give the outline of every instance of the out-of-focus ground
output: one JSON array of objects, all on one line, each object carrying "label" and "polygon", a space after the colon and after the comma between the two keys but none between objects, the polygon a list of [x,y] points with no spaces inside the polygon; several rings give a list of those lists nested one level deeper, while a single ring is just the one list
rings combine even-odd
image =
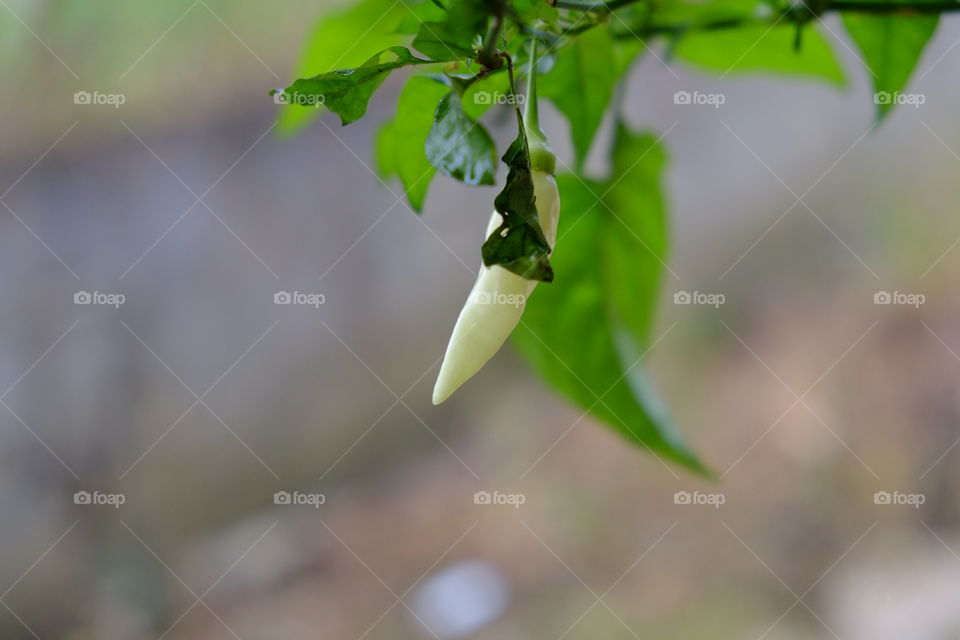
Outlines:
[{"label": "out-of-focus ground", "polygon": [[[650,368],[686,435],[720,478],[701,480],[637,451],[545,390],[508,349],[446,405],[431,407],[430,388],[453,321],[470,283],[493,189],[470,189],[438,178],[419,219],[368,171],[374,125],[389,114],[400,76],[375,96],[366,120],[343,129],[329,116],[289,141],[274,136],[275,107],[265,92],[287,79],[318,7],[308,2],[7,2],[0,7],[3,76],[0,223],[0,638],[20,639],[411,638],[450,637],[475,625],[474,638],[743,638],[946,639],[960,635],[960,530],[958,526],[958,265],[960,148],[957,21],[947,17],[910,86],[927,97],[923,108],[901,107],[875,131],[867,74],[836,38],[851,81],[843,92],[809,81],[762,77],[715,79],[676,65],[676,77],[649,54],[638,66],[626,102],[630,123],[666,134],[674,246]],[[722,108],[674,105],[675,90],[723,91]],[[675,291],[723,293],[720,308],[672,304]],[[74,91],[122,92],[122,107],[73,104]],[[277,291],[323,293],[321,307],[272,304]],[[73,304],[78,291],[124,294],[121,307]],[[873,304],[879,291],[924,294],[921,307]],[[77,491],[123,495],[122,506],[73,504]],[[324,494],[323,505],[276,505],[275,492]],[[520,506],[474,504],[477,491],[523,496]],[[550,117],[546,128],[560,141],[563,129]]]}]

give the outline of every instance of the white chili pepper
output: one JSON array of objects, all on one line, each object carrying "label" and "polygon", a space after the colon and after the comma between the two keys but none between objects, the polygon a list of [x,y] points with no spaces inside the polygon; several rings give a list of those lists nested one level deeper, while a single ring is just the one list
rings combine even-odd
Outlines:
[{"label": "white chili pepper", "polygon": [[[488,267],[482,264],[479,275],[454,327],[433,392],[433,404],[440,404],[477,372],[499,349],[519,322],[528,298],[537,285],[537,281],[524,278],[498,265]],[[522,129],[529,160],[534,191],[535,205],[540,225],[548,245],[552,248],[555,242],[560,206],[558,189],[554,178],[556,159],[539,125],[536,85],[536,40],[532,40],[528,64],[528,80],[525,112],[522,118],[517,107],[518,121]],[[502,216],[494,210],[485,235],[487,239],[503,222]],[[511,87],[513,80],[511,69]]]},{"label": "white chili pepper", "polygon": [[[481,265],[480,273],[454,327],[433,393],[433,404],[439,404],[476,373],[499,349],[519,322],[527,299],[537,285],[537,281],[526,279],[498,265],[488,267]],[[533,169],[532,174],[536,207],[541,227],[550,247],[554,244],[560,207],[559,195],[555,180],[550,173]],[[502,216],[494,210],[486,232],[486,238],[502,224]]]}]

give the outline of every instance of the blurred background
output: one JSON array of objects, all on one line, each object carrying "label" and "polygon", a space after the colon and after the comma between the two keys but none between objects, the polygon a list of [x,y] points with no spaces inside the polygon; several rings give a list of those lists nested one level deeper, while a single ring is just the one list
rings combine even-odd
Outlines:
[{"label": "blurred background", "polygon": [[[409,211],[398,184],[383,185],[372,173],[371,136],[391,111],[403,77],[398,72],[372,100],[367,119],[345,128],[329,115],[289,140],[274,131],[277,110],[267,91],[290,80],[303,41],[324,3],[293,0],[281,3],[175,0],[156,2],[1,0],[0,5],[0,132],[0,295],[0,637],[9,639],[614,638],[948,639],[960,635],[960,476],[957,472],[960,225],[958,203],[960,23],[946,16],[909,87],[927,98],[922,107],[903,106],[874,128],[872,90],[835,17],[824,31],[847,70],[848,87],[758,75],[717,78],[646,55],[635,68],[624,105],[631,125],[665,135],[674,248],[649,367],[685,434],[719,479],[700,479],[638,451],[543,388],[509,348],[445,405],[431,407],[430,392],[450,330],[474,276],[493,191],[436,178],[421,218]],[[673,104],[680,90],[724,93],[722,107]],[[721,306],[673,304],[679,291],[723,294]],[[548,110],[545,127],[568,164],[571,157],[564,127]],[[923,295],[923,305],[873,303],[877,292]],[[509,119],[488,118],[502,146],[509,138]],[[302,304],[273,304],[277,292],[299,293]],[[476,492],[490,492],[493,504],[475,504]]]}]

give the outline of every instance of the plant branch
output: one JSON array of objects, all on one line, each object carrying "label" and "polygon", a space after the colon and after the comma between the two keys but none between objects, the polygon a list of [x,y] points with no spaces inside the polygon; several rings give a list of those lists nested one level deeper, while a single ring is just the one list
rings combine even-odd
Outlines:
[{"label": "plant branch", "polygon": [[[781,22],[785,18],[792,18],[793,22],[804,22],[819,14],[807,6],[796,6],[786,10],[782,13],[761,19],[752,17],[725,18],[701,23],[647,23],[636,28],[629,28],[625,31],[615,33],[614,37],[621,39],[641,38],[659,35],[681,35],[688,32],[723,30],[755,25],[771,25]],[[927,15],[960,11],[960,2],[930,2],[926,3],[847,0],[827,0],[820,13],[838,12],[865,13],[879,15]],[[563,35],[575,35],[596,25],[588,25],[584,27],[579,27]]]},{"label": "plant branch", "polygon": [[600,1],[574,0],[553,0],[552,5],[560,9],[565,9],[583,11],[611,11],[623,6],[633,4],[643,0],[607,0],[606,2]]},{"label": "plant branch", "polygon": [[503,60],[498,54],[498,46],[504,23],[503,15],[498,13],[494,18],[494,22],[489,31],[478,54],[477,61],[487,69],[494,70],[498,69],[502,66]]},{"label": "plant branch", "polygon": [[[960,2],[945,0],[929,2],[918,2],[907,0],[896,0],[889,2],[878,0],[827,0],[823,5],[823,12],[836,11],[841,11],[884,14],[899,13],[910,13],[925,14],[960,11]],[[552,0],[553,6],[562,9],[590,12],[609,12],[624,6],[635,4],[645,0]]]},{"label": "plant branch", "polygon": [[870,13],[903,13],[907,14],[912,13],[924,14],[960,11],[960,2],[899,2],[889,2],[846,0],[827,0],[826,11],[840,11]]}]

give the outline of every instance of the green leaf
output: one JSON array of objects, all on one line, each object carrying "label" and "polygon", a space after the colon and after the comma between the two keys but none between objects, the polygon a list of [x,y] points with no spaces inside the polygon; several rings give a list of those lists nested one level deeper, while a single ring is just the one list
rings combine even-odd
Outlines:
[{"label": "green leaf", "polygon": [[495,72],[470,83],[463,93],[462,100],[463,111],[471,118],[478,119],[494,104],[503,104],[512,105],[513,96],[510,92],[509,80],[506,72],[502,70],[499,72]]},{"label": "green leaf", "polygon": [[707,471],[681,438],[643,370],[641,358],[651,341],[650,326],[666,249],[666,215],[659,184],[665,160],[664,153],[651,136],[631,134],[622,126],[617,129],[612,174],[606,182],[583,182],[572,174],[558,177],[562,206],[557,245],[551,259],[560,277],[548,287],[539,287],[527,304],[521,325],[513,334],[514,343],[531,366],[550,386],[631,441],[660,456],[702,473]]},{"label": "green leaf", "polygon": [[829,44],[816,29],[809,27],[804,31],[801,50],[797,51],[794,46],[796,27],[785,20],[773,28],[766,25],[752,25],[731,29],[720,29],[711,31],[693,32],[682,36],[674,52],[677,57],[696,67],[725,75],[729,73],[773,72],[824,79],[836,85],[843,85],[845,81],[842,69]]},{"label": "green leaf", "polygon": [[411,206],[415,211],[420,212],[430,183],[436,171],[426,155],[425,148],[427,137],[433,125],[433,115],[438,102],[450,90],[447,86],[428,77],[411,76],[398,98],[395,118],[383,124],[378,132],[375,149],[378,168],[384,178],[394,175],[398,176],[404,188]]},{"label": "green leaf", "polygon": [[471,58],[475,57],[475,46],[478,42],[478,37],[482,35],[486,29],[488,18],[487,6],[480,0],[455,0],[449,6],[444,20],[424,22],[420,27],[417,35],[413,42],[413,47],[434,60],[444,61]]},{"label": "green leaf", "polygon": [[319,103],[339,115],[344,125],[357,120],[365,114],[368,102],[373,93],[384,81],[391,71],[405,66],[431,62],[413,56],[405,47],[391,47],[372,57],[359,67],[352,69],[342,69],[295,81],[291,86],[281,92],[284,100],[291,104],[312,106]]},{"label": "green leaf", "polygon": [[593,213],[604,217],[603,267],[608,276],[608,293],[619,318],[644,349],[648,344],[667,253],[668,237],[666,205],[660,182],[666,159],[663,149],[650,136],[633,136],[621,123],[617,129],[612,152],[613,176],[598,194],[603,194],[603,204],[598,204]]},{"label": "green leaf", "polygon": [[493,231],[482,247],[483,262],[486,266],[499,265],[508,270],[527,279],[551,282],[554,276],[548,257],[550,248],[541,228],[535,202],[534,188],[528,155],[522,137],[518,137],[502,158],[509,168],[505,188],[495,197],[494,206],[503,218],[502,224]]},{"label": "green leaf", "polygon": [[426,155],[433,166],[443,173],[469,185],[494,184],[497,162],[494,142],[484,127],[466,115],[463,109],[460,95],[455,91],[450,91],[440,101],[436,108],[433,125],[426,139]]},{"label": "green leaf", "polygon": [[615,86],[621,75],[621,70],[613,62],[616,58],[614,42],[607,28],[599,27],[585,32],[558,53],[553,69],[538,80],[539,95],[550,99],[567,118],[576,155],[576,166],[581,168],[589,152],[591,144],[611,100]]},{"label": "green leaf", "polygon": [[443,20],[446,15],[446,11],[432,2],[428,0],[417,5],[409,7],[406,15],[399,22],[395,32],[408,35],[413,35],[417,34],[424,22],[438,21]]},{"label": "green leaf", "polygon": [[904,88],[924,49],[937,27],[939,15],[871,15],[863,13],[845,12],[842,17],[845,28],[862,53],[865,63],[872,74],[878,118],[883,118],[893,106],[897,94]]},{"label": "green leaf", "polygon": [[542,0],[513,0],[510,4],[511,9],[515,12],[516,17],[519,22],[524,24],[535,23],[539,20],[552,24],[556,22],[559,16],[559,11],[549,2],[545,2]]},{"label": "green leaf", "polygon": [[[410,13],[404,3],[391,0],[360,0],[342,9],[336,10],[321,17],[308,37],[296,71],[296,78],[309,77],[339,68],[360,66],[375,52],[403,43],[409,39],[400,33],[390,33],[394,25]],[[281,108],[277,129],[284,135],[291,135],[302,128],[315,116],[322,113],[324,109],[304,109],[289,105]]]}]

